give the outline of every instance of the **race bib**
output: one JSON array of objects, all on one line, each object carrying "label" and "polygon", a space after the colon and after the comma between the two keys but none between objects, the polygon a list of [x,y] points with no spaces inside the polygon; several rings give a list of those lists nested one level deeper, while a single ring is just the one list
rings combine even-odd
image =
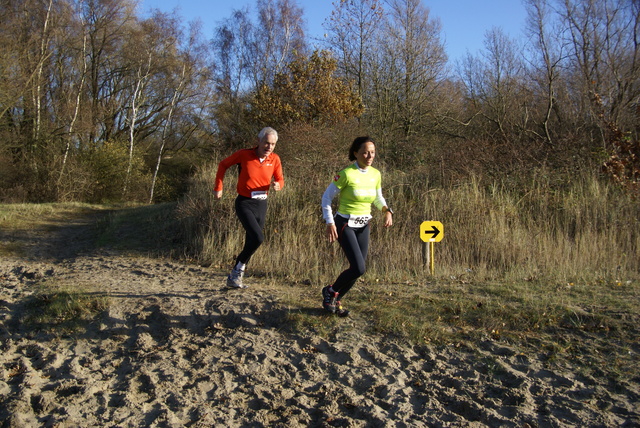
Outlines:
[{"label": "race bib", "polygon": [[348,221],[348,226],[354,228],[361,228],[366,226],[370,221],[372,217],[371,215],[360,215],[358,216],[354,215],[350,215]]},{"label": "race bib", "polygon": [[267,199],[267,192],[265,191],[252,191],[251,193],[251,197],[252,199],[265,200]]}]

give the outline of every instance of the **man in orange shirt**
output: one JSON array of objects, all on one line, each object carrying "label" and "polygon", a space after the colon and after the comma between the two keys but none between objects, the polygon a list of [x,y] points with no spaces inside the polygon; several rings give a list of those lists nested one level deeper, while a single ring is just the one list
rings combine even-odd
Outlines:
[{"label": "man in orange shirt", "polygon": [[265,126],[258,135],[258,144],[255,148],[239,150],[219,163],[214,186],[214,198],[221,199],[223,187],[223,179],[227,169],[235,164],[240,167],[237,185],[238,196],[235,201],[235,207],[236,213],[246,232],[246,237],[243,251],[236,257],[236,263],[227,279],[227,286],[238,288],[246,288],[243,278],[246,265],[252,256],[264,240],[263,230],[266,216],[268,192],[270,188],[279,192],[284,186],[284,178],[280,158],[274,151],[278,138],[278,133],[272,128]]}]

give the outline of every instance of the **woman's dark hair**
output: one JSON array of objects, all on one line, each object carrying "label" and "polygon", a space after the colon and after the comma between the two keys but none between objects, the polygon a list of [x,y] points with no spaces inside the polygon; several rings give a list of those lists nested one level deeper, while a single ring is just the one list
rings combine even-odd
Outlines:
[{"label": "woman's dark hair", "polygon": [[359,151],[362,145],[368,142],[375,143],[370,137],[366,136],[361,136],[363,137],[359,137],[355,138],[349,150],[349,160],[351,161],[355,161],[356,159],[355,152]]}]

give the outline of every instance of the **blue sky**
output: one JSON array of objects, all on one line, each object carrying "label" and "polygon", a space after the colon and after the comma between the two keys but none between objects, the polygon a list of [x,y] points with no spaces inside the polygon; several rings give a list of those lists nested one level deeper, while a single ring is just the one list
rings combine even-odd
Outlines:
[{"label": "blue sky", "polygon": [[[485,33],[493,27],[500,27],[509,37],[521,40],[525,22],[525,11],[521,0],[423,0],[423,4],[430,9],[430,17],[439,17],[443,28],[442,35],[450,60],[456,60],[465,55],[467,51],[475,55],[482,49]],[[175,11],[188,22],[199,18],[203,23],[203,30],[205,37],[210,38],[217,23],[230,16],[232,11],[247,6],[254,8],[255,0],[140,0],[139,10],[144,16],[151,9],[159,9],[164,12]],[[321,37],[324,32],[322,24],[330,15],[333,8],[333,0],[298,0],[297,4],[304,8],[304,16],[307,21],[308,36],[313,37]]]}]

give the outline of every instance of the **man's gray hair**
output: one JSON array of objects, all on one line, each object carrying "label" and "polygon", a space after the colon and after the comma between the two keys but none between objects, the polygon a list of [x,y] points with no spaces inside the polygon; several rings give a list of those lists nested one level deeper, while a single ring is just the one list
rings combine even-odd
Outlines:
[{"label": "man's gray hair", "polygon": [[276,130],[270,127],[265,127],[259,132],[258,137],[258,138],[260,142],[264,142],[267,136],[270,135],[274,135],[277,143],[278,138],[278,134]]}]

